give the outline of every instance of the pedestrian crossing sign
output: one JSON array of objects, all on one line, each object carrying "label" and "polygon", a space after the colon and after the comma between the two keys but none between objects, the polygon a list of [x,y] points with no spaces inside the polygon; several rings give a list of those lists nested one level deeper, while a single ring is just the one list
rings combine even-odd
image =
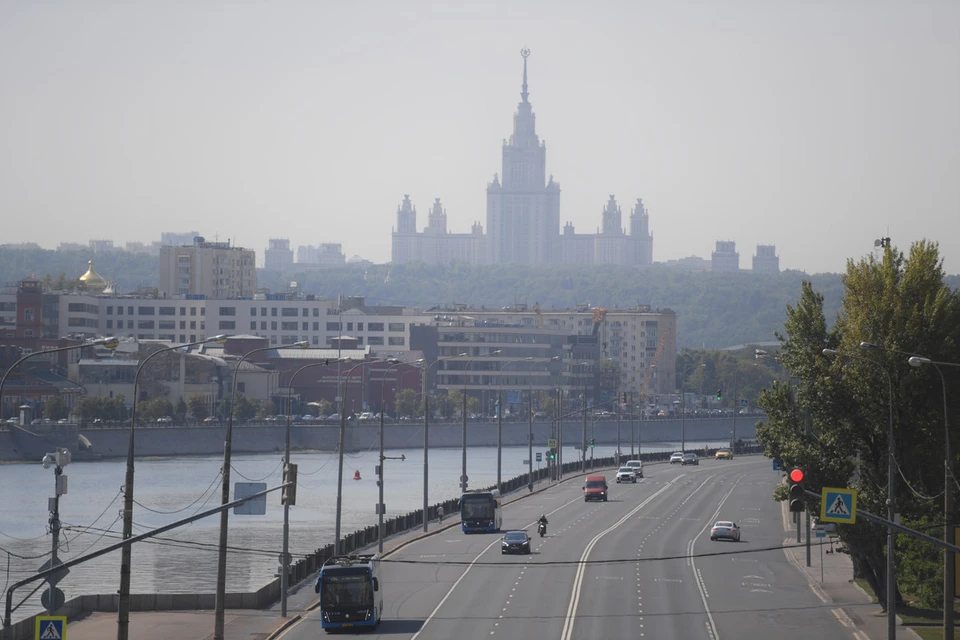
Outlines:
[{"label": "pedestrian crossing sign", "polygon": [[67,620],[66,616],[37,616],[35,630],[35,640],[64,640],[66,637],[66,632]]},{"label": "pedestrian crossing sign", "polygon": [[821,514],[820,521],[853,524],[856,519],[856,500],[857,494],[856,490],[841,488],[823,488],[821,498]]}]

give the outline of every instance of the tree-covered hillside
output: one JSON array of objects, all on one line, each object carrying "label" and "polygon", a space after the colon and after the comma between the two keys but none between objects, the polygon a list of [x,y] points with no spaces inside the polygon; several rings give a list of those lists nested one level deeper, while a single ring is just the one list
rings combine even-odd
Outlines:
[{"label": "tree-covered hillside", "polygon": [[[405,265],[346,266],[341,268],[285,273],[258,271],[258,286],[277,292],[286,290],[292,280],[297,282],[302,292],[333,298],[341,294],[364,296],[369,304],[392,304],[427,308],[462,303],[478,307],[497,308],[516,303],[538,304],[544,309],[566,309],[582,303],[609,308],[632,308],[640,304],[673,309],[678,315],[678,347],[713,349],[773,340],[773,332],[782,328],[787,304],[793,304],[801,297],[801,281],[810,279],[814,289],[824,295],[824,312],[831,324],[839,309],[842,288],[840,274],[809,275],[791,270],[771,277],[744,272],[733,274],[691,273],[657,265],[645,268],[561,265],[546,267],[503,266],[474,266],[459,264],[447,266]],[[159,285],[158,258],[144,254],[75,252],[0,246],[0,276],[5,286],[28,276],[74,279],[86,272],[87,260],[94,259],[96,272],[116,284],[117,292],[133,292],[139,287],[155,287]],[[960,276],[949,276],[944,281],[954,289],[960,286]]]}]

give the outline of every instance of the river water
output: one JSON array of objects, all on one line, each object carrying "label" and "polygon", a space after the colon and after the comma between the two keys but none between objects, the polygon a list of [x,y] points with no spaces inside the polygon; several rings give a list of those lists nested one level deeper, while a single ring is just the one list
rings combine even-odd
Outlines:
[{"label": "river water", "polygon": [[[35,573],[50,558],[52,539],[49,533],[48,499],[54,495],[55,471],[38,464],[0,464],[0,567],[4,588]],[[69,490],[60,500],[61,534],[59,556],[63,562],[120,541],[125,460],[76,462],[64,468]],[[220,471],[222,456],[140,459],[135,466],[134,535],[139,534],[219,505],[221,497]],[[219,516],[215,515],[133,546],[132,593],[214,593],[216,581]],[[338,459],[335,453],[293,453],[290,460],[299,465],[297,503],[290,511],[290,551],[295,561],[334,541]],[[268,495],[266,516],[230,515],[227,592],[256,591],[275,577],[282,545],[282,508],[278,491]],[[345,455],[343,484],[342,535],[375,524],[377,450]],[[385,489],[386,519],[422,508],[423,449],[389,450],[386,454],[407,459],[385,461]],[[58,584],[68,599],[81,595],[115,593],[119,586],[119,550],[77,566]],[[459,496],[461,449],[431,449],[429,457],[429,504]],[[283,483],[281,453],[233,456],[231,482],[264,482],[271,488]],[[468,476],[471,489],[496,484],[496,448],[468,449]],[[502,479],[507,480],[526,472],[527,447],[504,447],[502,458]],[[39,600],[46,583],[36,582],[15,592],[15,605],[37,585],[44,585],[13,614],[15,621],[43,611]],[[644,452],[674,450],[677,443],[659,443],[643,447]],[[613,456],[615,447],[596,446],[595,457]],[[577,451],[567,447],[565,463],[577,460]],[[688,450],[722,443],[687,443]],[[360,472],[361,480],[353,480],[355,470]]]}]

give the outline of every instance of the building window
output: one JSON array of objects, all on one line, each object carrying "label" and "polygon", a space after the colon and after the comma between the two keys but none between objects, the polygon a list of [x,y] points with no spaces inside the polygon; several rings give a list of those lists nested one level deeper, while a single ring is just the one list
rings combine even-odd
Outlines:
[{"label": "building window", "polygon": [[298,314],[297,308],[281,308],[281,317],[296,317]]},{"label": "building window", "polygon": [[346,325],[346,330],[352,332],[353,330],[353,324],[352,322],[348,322]]},{"label": "building window", "polygon": [[260,330],[262,331],[266,331],[267,329],[267,322],[265,321],[261,321],[260,324]]},{"label": "building window", "polygon": [[271,309],[271,315],[272,317],[276,317],[278,315],[277,313],[277,309],[278,308],[274,307],[272,308]]},{"label": "building window", "polygon": [[123,315],[124,313],[124,307],[122,306],[118,306],[117,309],[117,315]]},{"label": "building window", "polygon": [[396,337],[390,336],[387,343],[391,346],[405,346],[405,337]]},{"label": "building window", "polygon": [[196,330],[197,321],[190,321],[190,329],[192,330]]},{"label": "building window", "polygon": [[384,332],[384,323],[376,323],[372,322],[368,324],[368,332]]},{"label": "building window", "polygon": [[235,321],[229,321],[221,320],[219,323],[219,330],[235,330]]},{"label": "building window", "polygon": [[140,306],[138,308],[138,315],[147,315],[151,316],[155,315],[156,310],[154,307]]},{"label": "building window", "polygon": [[314,322],[312,323],[313,331],[319,331],[319,322]]},{"label": "building window", "polygon": [[312,312],[313,317],[319,317],[319,309],[315,307],[314,309],[313,307],[313,314]]},{"label": "building window", "polygon": [[309,317],[309,309],[307,308],[303,308],[302,311],[302,317]]},{"label": "building window", "polygon": [[35,318],[35,310],[28,308],[24,310],[24,318],[26,322],[33,322]]},{"label": "building window", "polygon": [[175,315],[176,311],[176,307],[170,306],[159,307],[159,315],[164,316],[171,316]]},{"label": "building window", "polygon": [[257,311],[256,307],[251,307],[250,309],[250,313],[251,317],[255,317],[257,315]]},{"label": "building window", "polygon": [[303,322],[302,325],[302,331],[306,332],[309,331],[309,323],[307,322]]},{"label": "building window", "polygon": [[155,329],[155,324],[153,320],[138,320],[137,325],[137,329]]},{"label": "building window", "polygon": [[250,321],[250,329],[251,331],[255,331],[256,329],[257,322],[254,320],[255,321]]},{"label": "building window", "polygon": [[186,314],[186,307],[180,307],[179,310],[179,315],[181,316],[185,316]]},{"label": "building window", "polygon": [[107,306],[106,309],[106,315],[113,315],[113,307],[111,306]]},{"label": "building window", "polygon": [[381,346],[384,344],[384,340],[382,336],[369,336],[367,339],[367,344],[371,346],[377,345]]},{"label": "building window", "polygon": [[108,329],[112,329],[113,327],[113,320],[111,319],[107,319],[106,322],[106,328]]},{"label": "building window", "polygon": [[219,307],[219,316],[236,316],[236,307]]},{"label": "building window", "polygon": [[336,322],[327,322],[326,325],[326,331],[339,331],[340,329],[340,323]]},{"label": "building window", "polygon": [[190,316],[196,316],[196,307],[191,307],[190,310]]},{"label": "building window", "polygon": [[179,329],[181,330],[185,330],[186,328],[186,321],[181,320],[179,323]]},{"label": "building window", "polygon": [[358,322],[357,325],[357,330],[359,331],[363,331],[364,329],[364,323],[360,322]]},{"label": "building window", "polygon": [[281,331],[297,331],[298,327],[298,323],[295,321],[289,322],[291,321],[285,321],[281,323]]},{"label": "building window", "polygon": [[171,330],[176,328],[176,321],[172,320],[162,320],[158,322],[158,329],[167,330]]},{"label": "building window", "polygon": [[238,380],[237,384],[237,388],[238,392],[243,393],[245,393],[245,383],[243,382],[239,382]]},{"label": "building window", "polygon": [[405,329],[404,323],[389,323],[388,330],[391,332],[403,332]]},{"label": "building window", "polygon": [[277,325],[278,325],[277,321],[271,321],[271,329],[272,331],[276,331],[277,329]]}]

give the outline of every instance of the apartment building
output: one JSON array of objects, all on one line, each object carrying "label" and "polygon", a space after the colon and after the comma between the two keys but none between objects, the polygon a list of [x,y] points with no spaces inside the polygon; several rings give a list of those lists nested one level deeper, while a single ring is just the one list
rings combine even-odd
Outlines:
[{"label": "apartment building", "polygon": [[257,287],[254,250],[230,246],[230,242],[209,242],[198,236],[194,240],[192,245],[170,246],[160,246],[160,290],[167,296],[187,296],[220,299],[253,297]]}]

